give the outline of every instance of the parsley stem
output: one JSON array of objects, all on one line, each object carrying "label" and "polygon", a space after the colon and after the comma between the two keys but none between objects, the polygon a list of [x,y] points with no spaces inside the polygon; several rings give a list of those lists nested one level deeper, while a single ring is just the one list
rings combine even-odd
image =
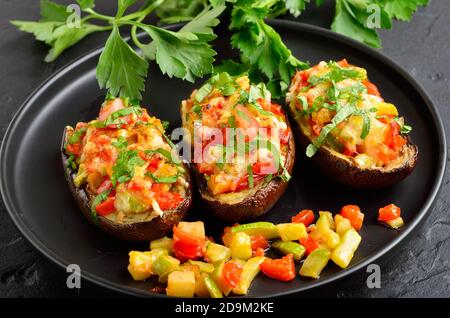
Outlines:
[{"label": "parsley stem", "polygon": [[[137,36],[137,25],[133,25],[131,29],[131,37],[133,41],[136,45],[137,46],[141,49],[144,47],[144,44],[140,42]],[[136,22],[140,23],[145,17],[146,16],[143,16],[138,19],[137,20]]]},{"label": "parsley stem", "polygon": [[109,16],[98,13],[92,9],[91,8],[83,10],[91,15],[86,17],[93,18],[95,18],[108,21],[111,22],[112,22],[116,19],[113,17]]},{"label": "parsley stem", "polygon": [[287,10],[286,7],[282,7],[282,8],[268,14],[267,18],[272,19],[273,19],[281,15],[285,14]]},{"label": "parsley stem", "polygon": [[155,2],[150,5],[144,9],[145,10],[135,12],[131,14],[125,16],[120,19],[122,20],[130,20],[139,19],[141,21],[148,15],[164,2],[164,0],[155,0]]}]

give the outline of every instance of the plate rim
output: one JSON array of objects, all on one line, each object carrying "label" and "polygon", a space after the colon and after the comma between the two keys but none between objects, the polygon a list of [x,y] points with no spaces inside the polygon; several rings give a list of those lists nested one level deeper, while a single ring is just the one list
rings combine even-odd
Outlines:
[{"label": "plate rim", "polygon": [[[328,38],[361,51],[389,66],[407,80],[425,101],[436,126],[440,150],[438,157],[437,175],[430,190],[430,194],[425,201],[423,208],[419,210],[413,220],[399,235],[380,250],[353,267],[342,271],[328,278],[317,281],[313,284],[294,289],[268,294],[260,297],[275,297],[301,293],[342,279],[353,274],[387,254],[402,242],[407,240],[410,236],[428,216],[442,187],[442,182],[446,171],[447,141],[445,130],[439,111],[432,99],[420,83],[415,80],[405,69],[383,53],[353,39],[318,26],[293,21],[276,19],[268,19],[269,24],[275,27],[287,28],[306,32],[313,35],[318,34],[323,37]],[[32,104],[33,100],[38,98],[46,88],[68,72],[97,55],[103,50],[103,46],[99,46],[73,59],[53,73],[30,94],[14,114],[5,132],[0,148],[0,170],[2,174],[7,169],[4,159],[11,140],[10,140],[16,124],[28,106]],[[37,236],[20,216],[21,212],[13,204],[4,178],[0,178],[0,192],[7,211],[14,224],[25,238],[43,255],[65,270],[70,262],[48,248]],[[168,298],[168,296],[160,294],[152,293],[115,283],[89,272],[82,271],[80,276],[92,283],[122,294],[143,297]],[[163,27],[170,30],[179,28],[182,24],[176,24]]]}]

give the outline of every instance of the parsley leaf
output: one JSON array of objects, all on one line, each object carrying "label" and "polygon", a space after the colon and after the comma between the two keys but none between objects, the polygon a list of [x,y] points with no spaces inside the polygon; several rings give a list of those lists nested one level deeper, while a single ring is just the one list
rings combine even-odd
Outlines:
[{"label": "parsley leaf", "polygon": [[265,99],[263,100],[270,101],[271,99],[271,94],[270,92],[263,83],[260,83],[256,85],[251,85],[250,88],[248,100],[249,103],[253,103],[257,101],[260,98]]},{"label": "parsley leaf", "polygon": [[338,124],[342,122],[350,116],[356,111],[355,107],[352,105],[346,105],[339,110],[333,118],[330,124],[328,124],[322,128],[319,136],[307,147],[306,154],[308,157],[312,157],[325,142],[328,135]]},{"label": "parsley leaf", "polygon": [[95,0],[76,0],[82,10],[94,8],[95,6]]},{"label": "parsley leaf", "polygon": [[66,22],[71,13],[67,11],[66,6],[59,4],[49,0],[41,0],[40,4],[41,10],[41,19],[40,21],[46,22],[50,21],[61,22]]},{"label": "parsley leaf", "polygon": [[247,167],[248,181],[248,185],[250,189],[254,187],[254,177],[252,167],[251,163],[250,165],[249,163]]},{"label": "parsley leaf", "polygon": [[160,5],[156,11],[157,16],[161,19],[159,22],[161,24],[165,23],[170,24],[188,21],[192,20],[196,16],[202,11],[204,5],[203,1],[170,0],[166,0]]},{"label": "parsley leaf", "polygon": [[111,191],[109,188],[108,190],[106,190],[97,195],[93,200],[91,204],[91,215],[94,221],[97,222],[97,214],[96,207],[101,203],[107,199]]},{"label": "parsley leaf", "polygon": [[331,28],[334,31],[345,35],[364,43],[377,48],[381,47],[381,42],[376,31],[374,29],[368,28],[365,25],[361,24],[359,19],[354,14],[352,5],[346,0],[336,0],[336,10],[334,19]]},{"label": "parsley leaf", "polygon": [[221,7],[213,8],[208,7],[193,20],[187,24],[179,31],[175,32],[149,25],[140,24],[139,27],[146,31],[153,40],[153,42],[142,47],[144,53],[147,58],[156,60],[162,72],[170,77],[174,76],[180,78],[193,82],[195,78],[211,73],[213,69],[212,64],[216,53],[207,42],[216,37],[212,31],[211,27],[218,24],[217,16],[226,8],[222,5]]},{"label": "parsley leaf", "polygon": [[407,21],[411,20],[413,13],[417,10],[419,6],[424,6],[428,4],[428,0],[381,0],[381,4],[391,19],[394,18],[399,19],[397,20]]},{"label": "parsley leaf", "polygon": [[286,7],[293,16],[298,17],[301,13],[301,12],[305,10],[306,4],[310,2],[309,0],[286,0]]},{"label": "parsley leaf", "polygon": [[79,142],[81,138],[86,133],[87,129],[87,127],[81,127],[73,132],[73,133],[68,140],[68,143],[71,144],[75,144]]},{"label": "parsley leaf", "polygon": [[405,125],[402,125],[400,130],[401,134],[407,134],[411,132],[412,131],[412,127],[409,125],[403,124]]},{"label": "parsley leaf", "polygon": [[[292,76],[297,69],[306,68],[306,64],[296,59],[282,41],[279,35],[272,27],[265,23],[264,19],[271,11],[278,1],[259,1],[255,2],[245,1],[237,1],[233,8],[231,18],[230,28],[234,33],[231,39],[232,48],[239,48],[241,63],[249,66],[249,76],[252,81],[261,82],[267,82],[274,80],[278,85],[273,82],[270,86],[276,93],[286,88]],[[282,81],[286,85],[281,85]]]},{"label": "parsley leaf", "polygon": [[54,39],[53,32],[56,26],[60,24],[60,23],[52,21],[48,22],[23,21],[16,20],[12,20],[11,23],[17,27],[22,31],[33,34],[35,36],[36,40],[44,42],[50,46]]},{"label": "parsley leaf", "polygon": [[52,47],[45,59],[46,62],[51,62],[55,60],[63,51],[77,43],[85,37],[91,33],[104,30],[104,27],[99,26],[92,24],[86,23],[82,23],[79,28],[71,28],[65,24],[58,27],[54,30],[52,36],[54,40],[51,45]]},{"label": "parsley leaf", "polygon": [[231,75],[232,76],[237,76],[245,73],[249,70],[249,66],[241,63],[236,62],[230,59],[223,59],[220,64],[214,66],[214,73],[220,73],[225,72]]},{"label": "parsley leaf", "polygon": [[110,35],[107,41],[98,63],[96,73],[99,84],[101,88],[106,87],[112,95],[126,97],[133,99],[141,99],[141,92],[144,88],[145,77],[147,73],[148,63],[142,58],[121,38],[118,27],[114,26],[113,30]]},{"label": "parsley leaf", "polygon": [[412,14],[417,10],[419,6],[423,6],[428,4],[428,0],[336,0],[336,6],[335,17],[331,27],[333,31],[346,35],[371,46],[376,47],[381,47],[381,43],[376,29],[390,29],[392,25],[391,19],[396,19],[404,21],[408,21],[412,18]]},{"label": "parsley leaf", "polygon": [[205,97],[213,90],[213,85],[210,83],[208,82],[203,85],[198,90],[195,97],[196,101],[200,103],[201,102],[202,102]]},{"label": "parsley leaf", "polygon": [[116,186],[117,182],[122,183],[130,181],[134,175],[134,171],[136,166],[143,166],[146,162],[141,158],[140,158],[136,150],[123,150],[119,153],[115,164],[113,167],[113,172],[111,177],[111,181],[114,186]]}]

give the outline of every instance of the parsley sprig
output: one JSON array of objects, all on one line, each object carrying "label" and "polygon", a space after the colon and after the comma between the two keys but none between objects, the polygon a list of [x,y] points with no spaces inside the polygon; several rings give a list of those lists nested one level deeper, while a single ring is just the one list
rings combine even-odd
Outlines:
[{"label": "parsley sprig", "polygon": [[[143,23],[144,19],[164,2],[163,0],[146,1],[139,9],[132,13],[128,13],[130,7],[140,1],[136,0],[118,0],[118,8],[115,16],[107,16],[94,10],[95,0],[76,0],[83,13],[78,25],[72,25],[68,22],[73,18],[65,6],[49,0],[41,0],[41,19],[37,21],[10,21],[21,30],[33,34],[37,40],[44,42],[51,47],[45,60],[49,62],[54,61],[63,51],[79,42],[89,34],[100,31],[111,31],[97,65],[96,74],[100,88],[107,88],[110,94],[133,100],[138,100],[142,99],[141,93],[144,89],[150,61],[156,61],[163,73],[193,82],[196,78],[212,72],[215,52],[209,44],[216,36],[211,29],[220,22],[217,18],[225,9],[225,5],[207,6],[187,24],[177,32],[170,31],[157,26]],[[132,41],[140,50],[136,50],[122,37],[121,28],[128,25],[132,27]],[[144,45],[136,35],[137,30],[142,30],[149,36],[151,41]]]}]

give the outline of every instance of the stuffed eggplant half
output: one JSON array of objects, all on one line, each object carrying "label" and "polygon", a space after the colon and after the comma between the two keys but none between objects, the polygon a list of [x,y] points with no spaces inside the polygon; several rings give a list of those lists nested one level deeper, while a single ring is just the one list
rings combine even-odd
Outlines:
[{"label": "stuffed eggplant half", "polygon": [[100,110],[98,119],[87,123],[79,122],[74,129],[68,125],[64,132],[62,147],[62,160],[69,188],[86,218],[102,229],[124,240],[139,241],[146,241],[160,237],[170,231],[185,215],[191,204],[192,192],[189,171],[175,153],[171,143],[164,133],[163,123],[159,119],[149,116],[146,109],[131,104],[126,100],[117,98],[105,101]]},{"label": "stuffed eggplant half", "polygon": [[192,161],[193,171],[201,197],[207,208],[219,218],[235,222],[255,218],[267,212],[276,202],[286,189],[293,167],[295,155],[295,143],[288,121],[281,107],[271,102],[270,93],[263,84],[251,85],[247,76],[233,77],[226,73],[221,73],[215,75],[200,88],[194,91],[189,99],[182,102],[181,107],[183,126],[189,134],[189,142],[193,156]]},{"label": "stuffed eggplant half", "polygon": [[312,68],[297,72],[292,80],[287,97],[290,113],[298,125],[299,141],[306,150],[306,154],[328,175],[345,184],[356,187],[381,187],[395,184],[410,174],[415,167],[418,156],[418,150],[407,135],[411,129],[399,115],[396,107],[392,104],[384,101],[375,85],[369,81],[366,70],[349,64],[346,60],[336,62],[321,62]]}]

